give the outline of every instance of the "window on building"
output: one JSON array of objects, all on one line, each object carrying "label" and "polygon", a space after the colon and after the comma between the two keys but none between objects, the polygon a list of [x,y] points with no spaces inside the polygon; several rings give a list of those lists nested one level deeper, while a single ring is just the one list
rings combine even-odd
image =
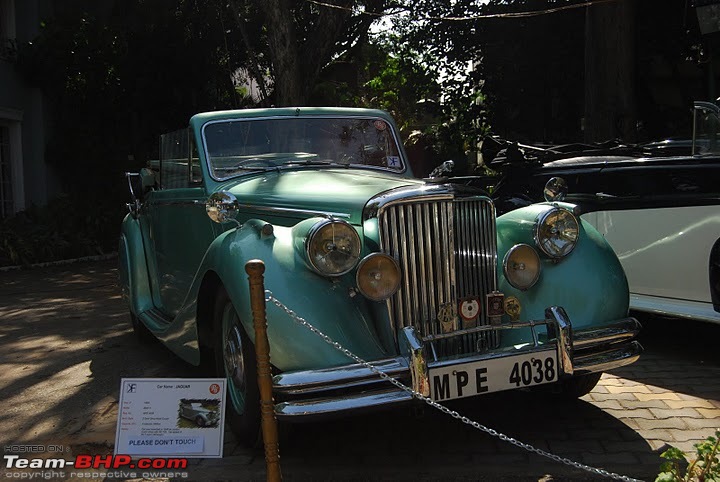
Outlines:
[{"label": "window on building", "polygon": [[15,11],[15,7],[14,0],[0,0],[0,59],[11,60],[15,57],[17,51],[16,44]]},{"label": "window on building", "polygon": [[7,126],[0,125],[0,218],[8,217],[14,213],[13,206],[12,177],[10,153],[9,130]]}]

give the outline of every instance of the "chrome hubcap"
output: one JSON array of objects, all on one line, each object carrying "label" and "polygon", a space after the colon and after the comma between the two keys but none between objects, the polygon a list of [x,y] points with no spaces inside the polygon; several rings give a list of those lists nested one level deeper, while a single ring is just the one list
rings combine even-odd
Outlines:
[{"label": "chrome hubcap", "polygon": [[240,399],[244,399],[245,391],[245,370],[242,352],[242,340],[239,327],[233,324],[226,333],[224,351],[224,363],[227,378],[231,385],[231,395],[236,405],[237,409],[240,404]]}]

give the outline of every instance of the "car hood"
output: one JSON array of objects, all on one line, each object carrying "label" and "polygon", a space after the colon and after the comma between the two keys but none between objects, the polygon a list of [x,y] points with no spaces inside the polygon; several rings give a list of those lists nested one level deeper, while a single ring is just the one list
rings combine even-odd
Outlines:
[{"label": "car hood", "polygon": [[296,170],[270,171],[229,181],[219,188],[230,191],[247,210],[255,206],[261,211],[268,212],[266,208],[280,208],[287,211],[280,212],[283,217],[300,219],[309,217],[306,211],[332,213],[349,220],[352,224],[360,224],[364,207],[370,199],[379,193],[402,186],[414,185],[423,186],[422,181],[382,172],[354,169],[302,169]]}]

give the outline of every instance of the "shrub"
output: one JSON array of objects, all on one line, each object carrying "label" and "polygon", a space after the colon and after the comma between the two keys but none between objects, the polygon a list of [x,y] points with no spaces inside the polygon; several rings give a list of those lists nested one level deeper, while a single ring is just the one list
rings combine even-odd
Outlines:
[{"label": "shrub", "polygon": [[690,462],[686,458],[686,453],[676,448],[672,447],[661,454],[666,461],[660,467],[661,472],[656,479],[656,482],[688,482],[692,481],[703,482],[720,482],[720,463],[718,459],[718,454],[720,446],[720,430],[716,430],[716,437],[709,437],[704,441],[694,445],[697,452],[696,458]]},{"label": "shrub", "polygon": [[41,207],[33,206],[11,217],[0,221],[0,266],[17,265],[24,265],[107,253],[116,249],[118,232],[122,215],[122,204],[118,202],[106,202],[62,196]]}]

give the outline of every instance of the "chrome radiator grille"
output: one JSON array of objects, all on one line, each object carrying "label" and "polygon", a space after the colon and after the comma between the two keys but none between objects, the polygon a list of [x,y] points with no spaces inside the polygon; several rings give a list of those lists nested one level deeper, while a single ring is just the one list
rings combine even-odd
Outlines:
[{"label": "chrome radiator grille", "polygon": [[[380,237],[382,250],[396,259],[400,265],[403,277],[400,289],[389,301],[390,315],[396,331],[405,326],[414,326],[423,337],[447,333],[448,329],[438,318],[439,310],[448,308],[456,310],[462,299],[477,298],[480,302],[481,314],[470,326],[459,317],[451,331],[489,324],[484,307],[486,294],[496,289],[497,283],[496,237],[494,207],[490,199],[474,197],[461,199],[443,199],[396,203],[385,207],[379,214]],[[492,333],[473,333],[439,341],[430,344],[436,357],[443,357],[472,352],[497,345],[496,335]]]}]

